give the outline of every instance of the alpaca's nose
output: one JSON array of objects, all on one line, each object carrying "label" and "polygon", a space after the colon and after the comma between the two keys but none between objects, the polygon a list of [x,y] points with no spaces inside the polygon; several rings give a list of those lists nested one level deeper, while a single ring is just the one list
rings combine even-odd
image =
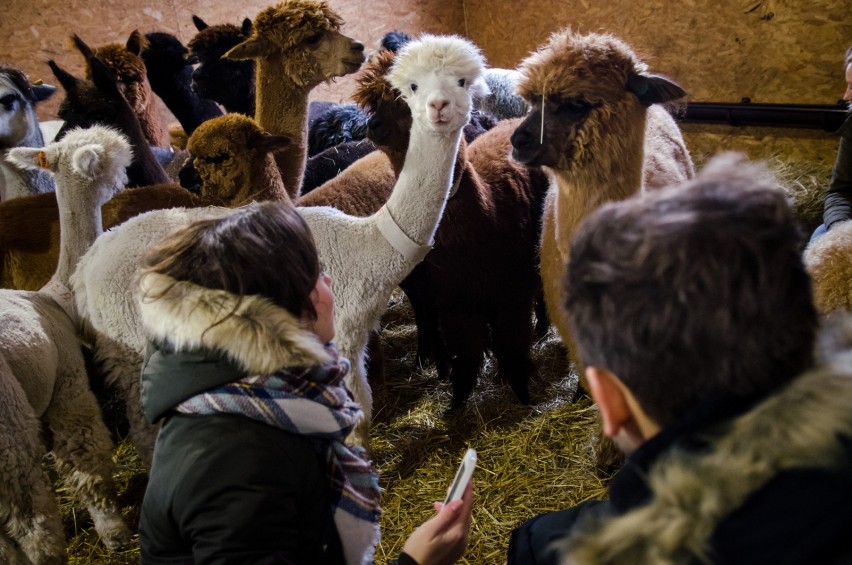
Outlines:
[{"label": "alpaca's nose", "polygon": [[517,128],[510,138],[512,146],[516,149],[528,149],[532,144],[534,137],[530,131],[526,123],[524,123]]},{"label": "alpaca's nose", "polygon": [[361,42],[356,40],[352,40],[350,44],[350,49],[354,51],[359,51],[363,52],[365,49],[365,45]]},{"label": "alpaca's nose", "polygon": [[441,98],[430,100],[429,106],[439,112],[441,111],[449,105],[449,100]]}]

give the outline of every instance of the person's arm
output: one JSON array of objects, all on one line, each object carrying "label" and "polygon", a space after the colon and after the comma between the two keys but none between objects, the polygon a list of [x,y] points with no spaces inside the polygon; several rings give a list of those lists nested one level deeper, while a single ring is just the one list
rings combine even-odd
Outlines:
[{"label": "person's arm", "polygon": [[468,486],[460,500],[456,500],[445,505],[438,502],[434,503],[437,514],[422,524],[409,536],[397,561],[397,565],[442,565],[454,563],[463,555],[466,548],[470,526],[473,500],[472,483]]},{"label": "person's arm", "polygon": [[852,218],[852,114],[846,120],[840,130],[841,134],[839,147],[829,186],[828,192],[825,199],[823,221],[827,229],[831,229],[833,225]]}]

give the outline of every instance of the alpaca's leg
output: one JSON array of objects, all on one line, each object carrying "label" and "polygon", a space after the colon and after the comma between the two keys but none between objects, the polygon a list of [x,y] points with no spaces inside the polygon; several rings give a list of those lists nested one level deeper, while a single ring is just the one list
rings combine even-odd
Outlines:
[{"label": "alpaca's leg", "polygon": [[488,339],[487,323],[470,312],[455,308],[441,308],[440,316],[448,351],[451,359],[451,378],[453,391],[450,412],[456,411],[462,407],[473,391],[483,361]]},{"label": "alpaca's leg", "polygon": [[535,319],[534,336],[538,341],[546,335],[551,325],[550,318],[547,312],[547,307],[545,301],[543,288],[538,288],[536,295],[534,307]]},{"label": "alpaca's leg", "polygon": [[503,302],[492,311],[490,320],[492,332],[492,350],[498,362],[500,377],[508,382],[513,392],[521,403],[526,404],[530,402],[528,386],[530,377],[534,370],[534,366],[530,357],[530,350],[532,338],[531,314],[533,302],[531,298],[527,300],[518,300],[511,302]]},{"label": "alpaca's leg", "polygon": [[5,540],[0,545],[0,557],[3,563],[15,563],[23,553],[26,557],[25,563],[61,564],[67,562],[63,527],[54,492],[43,466],[45,448],[39,436],[40,422],[33,413],[26,396],[4,360],[0,357],[0,476],[0,527]]},{"label": "alpaca's leg", "polygon": [[372,391],[366,376],[365,365],[365,352],[366,346],[363,342],[359,345],[350,345],[344,341],[339,344],[341,355],[349,359],[351,366],[350,371],[346,378],[346,383],[352,393],[354,400],[359,403],[363,411],[364,417],[358,423],[348,439],[349,442],[369,448],[369,434],[372,412]]},{"label": "alpaca's leg", "polygon": [[449,375],[449,357],[440,328],[438,310],[428,278],[428,271],[425,263],[421,263],[400,283],[400,287],[408,298],[414,312],[418,341],[416,358],[418,365],[423,366],[427,364],[430,359],[434,359],[438,374],[442,379],[447,379]]},{"label": "alpaca's leg", "polygon": [[157,432],[157,427],[147,422],[144,417],[141,404],[140,379],[142,360],[140,353],[99,333],[95,343],[95,360],[105,376],[108,386],[117,386],[121,395],[124,400],[129,427],[130,439],[146,468],[150,469]]},{"label": "alpaca's leg", "polygon": [[130,541],[131,533],[123,520],[118,506],[115,486],[112,478],[116,468],[112,460],[113,447],[108,430],[104,424],[95,396],[90,390],[82,353],[68,349],[62,352],[65,358],[59,369],[54,397],[43,418],[52,434],[54,454],[57,468],[64,481],[79,502],[87,508],[102,542],[110,549],[117,549]]}]

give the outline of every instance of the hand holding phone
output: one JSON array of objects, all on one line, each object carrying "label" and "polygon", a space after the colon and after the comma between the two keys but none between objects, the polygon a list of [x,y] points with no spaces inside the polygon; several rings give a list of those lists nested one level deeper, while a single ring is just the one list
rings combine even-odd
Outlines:
[{"label": "hand holding phone", "polygon": [[444,504],[448,504],[450,501],[461,499],[470,481],[477,462],[477,453],[475,449],[469,448],[463,457],[452,484],[445,499]]}]

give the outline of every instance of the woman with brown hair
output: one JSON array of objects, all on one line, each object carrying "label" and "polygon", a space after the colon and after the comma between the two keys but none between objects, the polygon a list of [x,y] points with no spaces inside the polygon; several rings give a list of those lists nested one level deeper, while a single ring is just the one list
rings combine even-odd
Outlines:
[{"label": "woman with brown hair", "polygon": [[[142,319],[150,341],[142,373],[142,401],[146,419],[161,423],[140,521],[141,563],[370,563],[379,537],[379,478],[363,450],[343,442],[362,414],[343,382],[349,363],[338,356],[333,344],[334,315],[331,279],[321,271],[312,235],[297,211],[279,203],[251,204],[218,219],[200,221],[177,232],[149,252],[139,281]],[[464,553],[473,495],[468,491],[461,502],[450,503],[411,535],[399,563],[450,563]]]}]

